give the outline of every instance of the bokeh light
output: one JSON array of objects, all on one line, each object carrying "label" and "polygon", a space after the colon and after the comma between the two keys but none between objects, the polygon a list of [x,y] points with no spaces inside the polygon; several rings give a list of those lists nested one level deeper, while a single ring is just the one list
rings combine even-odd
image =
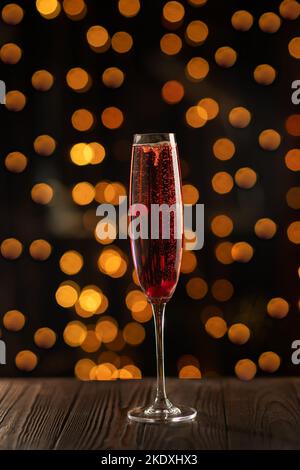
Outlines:
[{"label": "bokeh light", "polygon": [[122,111],[119,108],[115,107],[108,107],[103,110],[103,111],[101,115],[101,120],[103,124],[106,128],[114,130],[115,129],[119,128],[122,124],[124,120],[124,116]]},{"label": "bokeh light", "polygon": [[18,239],[14,238],[7,238],[1,242],[0,248],[1,254],[4,258],[12,260],[19,258],[22,253],[23,249],[23,245],[22,244]]},{"label": "bokeh light", "polygon": [[276,224],[272,219],[268,218],[263,218],[256,221],[254,228],[255,233],[259,238],[264,239],[268,239],[266,240],[273,238],[276,233],[277,229],[277,225]]},{"label": "bokeh light", "polygon": [[228,117],[230,123],[233,127],[240,128],[244,128],[248,126],[251,120],[251,113],[246,108],[242,107],[236,107],[231,110]]},{"label": "bokeh light", "polygon": [[187,204],[194,205],[198,202],[199,198],[199,193],[198,189],[194,186],[190,184],[184,184],[182,187],[182,196],[183,204]]},{"label": "bokeh light", "polygon": [[248,243],[243,241],[239,242],[238,242],[233,245],[231,251],[231,255],[234,261],[238,262],[245,263],[249,262],[252,258],[254,253],[253,247]]},{"label": "bokeh light", "polygon": [[219,113],[219,105],[217,101],[211,98],[203,98],[198,102],[198,106],[206,111],[208,121],[209,120],[211,120],[216,118],[216,117]]},{"label": "bokeh light", "polygon": [[190,127],[197,128],[203,127],[206,124],[207,120],[207,113],[204,108],[203,108],[199,106],[191,106],[186,112],[185,118],[187,123]]},{"label": "bokeh light", "polygon": [[49,71],[45,70],[39,70],[35,72],[34,72],[31,78],[31,81],[32,85],[36,90],[45,92],[46,91],[50,90],[54,83],[54,78],[52,74]]},{"label": "bokeh light", "polygon": [[15,358],[15,362],[16,366],[18,369],[26,372],[30,372],[35,369],[38,363],[38,358],[36,354],[29,350],[23,350],[19,352],[18,352]]},{"label": "bokeh light", "polygon": [[145,337],[145,331],[144,327],[140,324],[135,322],[129,322],[125,327],[123,331],[123,337],[126,343],[130,344],[131,345],[136,346],[140,344],[144,341]]},{"label": "bokeh light", "polygon": [[87,8],[85,3],[84,0],[63,0],[63,8],[66,14],[70,19],[75,21],[83,19],[87,11]]},{"label": "bokeh light", "polygon": [[197,258],[195,254],[191,251],[186,251],[184,250],[182,255],[181,268],[181,272],[185,274],[193,272],[197,266]]},{"label": "bokeh light", "polygon": [[294,20],[298,18],[300,14],[300,5],[297,1],[293,0],[285,0],[280,3],[279,10],[281,16],[285,19],[290,20]]},{"label": "bokeh light", "polygon": [[57,0],[36,0],[36,7],[41,16],[42,16],[46,19],[52,19],[56,18],[59,14],[61,10],[61,6],[59,1]]},{"label": "bokeh light", "polygon": [[182,42],[181,38],[177,35],[173,33],[167,33],[161,38],[160,43],[160,47],[162,52],[170,56],[175,55],[179,53],[182,47]]},{"label": "bokeh light", "polygon": [[88,182],[79,182],[73,187],[72,192],[72,197],[75,203],[81,206],[87,205],[91,203],[94,199],[95,195],[95,189],[93,185]]},{"label": "bokeh light", "polygon": [[110,88],[118,88],[123,84],[125,76],[122,70],[116,67],[110,67],[106,69],[105,70],[102,75],[102,80],[105,85]]},{"label": "bokeh light", "polygon": [[101,342],[105,343],[109,343],[115,340],[117,336],[118,332],[118,326],[116,320],[109,316],[104,316],[106,317],[101,317],[101,318],[97,323],[95,329],[95,331],[96,335]]},{"label": "bokeh light", "polygon": [[179,378],[182,379],[200,379],[202,376],[199,368],[193,365],[186,365],[182,367],[179,372]]},{"label": "bokeh light", "polygon": [[274,33],[278,31],[281,25],[281,20],[279,16],[272,12],[267,12],[263,14],[262,14],[259,19],[259,26],[262,31],[270,34]]},{"label": "bokeh light", "polygon": [[203,279],[199,277],[194,277],[187,282],[186,287],[186,291],[189,297],[190,297],[195,300],[197,300],[201,299],[205,297],[208,291],[208,287],[207,282]]},{"label": "bokeh light", "polygon": [[4,6],[1,13],[2,20],[6,23],[11,25],[15,25],[19,24],[22,20],[24,16],[24,12],[22,8],[18,4],[12,3],[11,3]]},{"label": "bokeh light", "polygon": [[279,369],[281,362],[280,356],[276,353],[271,351],[266,351],[259,356],[258,360],[258,364],[261,370],[268,373],[273,373],[277,371]]},{"label": "bokeh light", "polygon": [[79,290],[77,284],[71,281],[66,281],[61,284],[57,289],[55,295],[56,301],[61,307],[65,308],[69,308],[75,305],[76,301],[78,300]]},{"label": "bokeh light", "polygon": [[190,22],[187,27],[185,33],[187,42],[191,45],[193,46],[197,46],[203,44],[207,38],[209,31],[207,26],[204,22],[197,20],[193,20],[195,21]]},{"label": "bokeh light", "polygon": [[181,21],[182,21],[185,14],[185,10],[183,5],[177,1],[169,1],[164,5],[163,10],[163,17],[167,22],[172,24],[173,26],[175,25],[179,25]]},{"label": "bokeh light", "polygon": [[66,80],[68,85],[73,91],[81,93],[88,91],[92,84],[92,82],[91,78],[87,72],[83,69],[79,67],[78,67],[70,69],[67,73],[66,78]]},{"label": "bokeh light", "polygon": [[300,244],[300,221],[295,221],[290,224],[287,229],[287,234],[288,238],[292,243],[296,244]]},{"label": "bokeh light", "polygon": [[235,50],[233,48],[226,46],[222,47],[220,47],[215,53],[215,60],[217,64],[221,67],[225,68],[229,68],[233,66],[236,62],[237,58],[237,54]]},{"label": "bokeh light", "polygon": [[234,288],[231,282],[226,279],[218,279],[212,284],[211,291],[212,295],[217,301],[224,302],[228,301],[232,296],[234,292]]},{"label": "bokeh light", "polygon": [[300,149],[290,149],[285,156],[285,163],[288,169],[289,169],[292,171],[300,171]]},{"label": "bokeh light", "polygon": [[271,317],[279,319],[285,318],[289,311],[289,306],[288,302],[284,299],[280,297],[275,297],[277,298],[273,298],[268,302],[267,307],[267,312]]},{"label": "bokeh light", "polygon": [[225,265],[233,263],[233,259],[231,253],[233,245],[233,243],[228,241],[225,241],[218,244],[215,249],[215,255],[218,261],[221,263]]},{"label": "bokeh light", "polygon": [[86,34],[87,40],[90,47],[96,52],[104,52],[109,48],[110,44],[110,39],[107,29],[102,26],[101,26],[96,25],[89,28]]},{"label": "bokeh light", "polygon": [[186,73],[188,78],[193,81],[200,81],[204,79],[207,75],[209,71],[209,64],[204,58],[200,57],[193,57],[188,63],[186,67]]},{"label": "bokeh light", "polygon": [[62,255],[59,262],[60,268],[65,274],[70,275],[74,275],[76,274],[82,269],[83,265],[83,259],[82,255],[78,252],[74,250],[69,250]]},{"label": "bokeh light", "polygon": [[299,137],[300,135],[300,114],[293,114],[289,116],[286,121],[285,124],[286,129],[289,134],[295,137]]},{"label": "bokeh light", "polygon": [[54,138],[48,135],[39,135],[34,141],[34,149],[36,153],[42,156],[49,156],[53,154],[56,148],[56,142]]},{"label": "bokeh light", "polygon": [[281,137],[279,133],[276,131],[272,129],[267,129],[263,131],[262,131],[259,136],[259,144],[264,150],[273,151],[277,149],[280,145],[281,141]]},{"label": "bokeh light", "polygon": [[234,28],[239,31],[247,31],[252,27],[253,23],[253,17],[248,11],[244,10],[239,10],[234,13],[231,18],[231,23]]},{"label": "bokeh light", "polygon": [[19,152],[11,152],[5,157],[5,161],[4,161],[6,169],[14,173],[20,173],[24,171],[26,169],[28,162],[27,158],[23,153]]},{"label": "bokeh light", "polygon": [[249,381],[253,379],[255,377],[257,370],[256,364],[251,360],[249,359],[241,359],[236,363],[235,368],[235,373],[239,379],[245,381]]},{"label": "bokeh light", "polygon": [[300,209],[300,187],[298,186],[296,187],[291,187],[288,191],[286,195],[286,199],[287,205],[293,209]]},{"label": "bokeh light", "polygon": [[20,47],[17,44],[13,43],[6,43],[1,47],[0,52],[0,58],[4,63],[13,65],[18,63],[20,60],[22,56],[22,51]]},{"label": "bokeh light", "polygon": [[25,95],[21,92],[17,90],[12,90],[14,91],[10,91],[6,94],[6,98],[5,105],[6,107],[9,111],[18,112],[23,110],[26,104],[27,99]]},{"label": "bokeh light", "polygon": [[120,13],[124,16],[128,18],[134,17],[135,16],[139,13],[141,5],[140,4],[140,0],[119,0],[118,3],[118,8]]},{"label": "bokeh light", "polygon": [[236,323],[231,326],[230,327],[228,331],[228,337],[232,343],[239,345],[243,345],[244,344],[249,340],[251,333],[249,327],[242,323]]},{"label": "bokeh light", "polygon": [[128,33],[124,31],[120,31],[115,33],[112,37],[111,41],[111,45],[114,51],[119,53],[121,54],[129,52],[133,45],[133,41],[132,36]]},{"label": "bokeh light", "polygon": [[3,324],[6,329],[10,331],[16,332],[22,330],[25,324],[26,320],[26,319],[25,315],[21,312],[17,310],[10,310],[5,313],[3,317]]},{"label": "bokeh light", "polygon": [[269,85],[273,83],[276,77],[276,71],[273,67],[268,64],[262,64],[257,66],[254,70],[254,78],[257,83],[263,85]]},{"label": "bokeh light", "polygon": [[41,239],[37,239],[32,242],[29,247],[29,252],[32,258],[39,261],[43,261],[49,258],[51,254],[52,250],[52,247],[50,243],[45,240]]},{"label": "bokeh light", "polygon": [[234,176],[235,183],[241,188],[245,189],[249,189],[253,187],[256,183],[257,179],[257,175],[255,171],[249,167],[245,167],[238,170],[237,170]]},{"label": "bokeh light", "polygon": [[232,176],[228,173],[224,171],[222,171],[215,174],[212,179],[212,186],[215,192],[219,194],[226,194],[230,192],[232,190],[233,186],[233,180]]},{"label": "bokeh light", "polygon": [[295,37],[289,42],[288,47],[289,52],[292,57],[296,59],[300,59],[300,37]]},{"label": "bokeh light", "polygon": [[71,119],[72,125],[76,130],[83,132],[89,130],[93,127],[94,123],[94,117],[92,113],[89,110],[85,109],[79,109],[73,112]]},{"label": "bokeh light", "polygon": [[184,95],[184,89],[183,85],[179,82],[175,80],[172,80],[165,83],[162,88],[162,96],[164,100],[165,101],[169,104],[176,104],[180,102],[183,99]]},{"label": "bokeh light", "polygon": [[232,232],[233,228],[233,223],[232,219],[228,216],[224,214],[221,214],[214,217],[211,222],[211,229],[214,235],[215,235],[221,238],[229,236]]},{"label": "bokeh light", "polygon": [[92,369],[96,366],[95,362],[90,359],[86,358],[82,359],[81,359],[76,363],[74,371],[76,377],[80,380],[85,381],[89,381],[90,379],[90,374]]},{"label": "bokeh light", "polygon": [[87,329],[85,325],[81,322],[77,321],[72,321],[67,324],[67,325],[64,330],[63,335],[64,340],[67,345],[72,347],[76,347],[81,346],[85,339],[87,335]]},{"label": "bokeh light", "polygon": [[227,330],[227,324],[225,320],[222,317],[218,316],[213,316],[209,318],[205,324],[205,329],[208,334],[212,337],[216,339],[220,339],[221,338],[226,334]]},{"label": "bokeh light", "polygon": [[228,160],[232,158],[234,156],[235,152],[235,145],[230,139],[226,138],[219,138],[214,142],[213,147],[213,153],[216,158],[220,160]]},{"label": "bokeh light", "polygon": [[48,349],[52,348],[55,344],[57,339],[56,334],[51,328],[46,327],[42,327],[37,330],[34,335],[34,341],[37,346],[44,349]]}]

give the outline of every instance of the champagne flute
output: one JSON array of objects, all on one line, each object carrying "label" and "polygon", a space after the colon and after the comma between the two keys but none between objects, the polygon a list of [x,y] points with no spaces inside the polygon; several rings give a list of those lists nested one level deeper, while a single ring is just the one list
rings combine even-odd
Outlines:
[{"label": "champagne flute", "polygon": [[156,134],[135,134],[132,151],[130,193],[130,227],[131,249],[135,267],[140,285],[152,307],[155,326],[157,370],[157,379],[156,396],[153,404],[148,406],[136,408],[128,412],[129,419],[140,422],[169,422],[186,421],[195,418],[197,412],[192,408],[185,406],[174,406],[167,397],[165,387],[164,358],[164,319],[166,303],[170,300],[175,290],[179,278],[183,240],[183,207],[182,203],[180,170],[175,135],[167,133]]}]

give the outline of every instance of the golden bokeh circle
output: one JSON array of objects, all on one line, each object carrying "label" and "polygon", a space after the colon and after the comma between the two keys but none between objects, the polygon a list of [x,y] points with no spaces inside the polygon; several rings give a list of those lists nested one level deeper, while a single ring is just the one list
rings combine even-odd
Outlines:
[{"label": "golden bokeh circle", "polygon": [[288,206],[295,210],[300,209],[300,186],[295,186],[297,187],[291,187],[288,191],[286,195],[286,201]]},{"label": "golden bokeh circle", "polygon": [[223,46],[223,47],[218,48],[216,52],[215,53],[215,60],[217,64],[221,67],[225,68],[229,68],[233,66],[236,62],[237,58],[237,54],[235,50],[232,48],[227,46]]},{"label": "golden bokeh circle", "polygon": [[118,128],[123,124],[124,118],[123,112],[118,108],[116,107],[107,107],[102,111],[101,118],[102,124],[107,128],[113,130]]},{"label": "golden bokeh circle", "polygon": [[118,3],[118,8],[120,13],[124,16],[128,18],[131,18],[135,16],[139,13],[141,7],[140,2],[140,0],[119,0]]},{"label": "golden bokeh circle", "polygon": [[124,74],[120,68],[116,67],[110,67],[106,69],[105,70],[102,75],[102,80],[105,85],[110,88],[118,88],[123,84],[124,80]]},{"label": "golden bokeh circle", "polygon": [[217,172],[213,177],[211,182],[213,188],[216,193],[221,194],[226,194],[230,192],[232,190],[233,186],[233,180],[232,176],[228,173],[224,171],[220,171],[222,172]]},{"label": "golden bokeh circle", "polygon": [[294,20],[298,18],[300,14],[300,5],[298,1],[292,0],[285,0],[280,3],[279,10],[281,16],[285,19],[290,20]]},{"label": "golden bokeh circle", "polygon": [[74,250],[69,250],[64,253],[61,257],[59,263],[61,271],[68,275],[74,275],[76,274],[82,269],[83,265],[83,259],[82,255],[78,252]]},{"label": "golden bokeh circle", "polygon": [[238,128],[244,128],[248,126],[251,120],[251,114],[248,109],[247,109],[243,107],[234,107],[230,112],[228,116],[229,121],[232,126]]},{"label": "golden bokeh circle", "polygon": [[177,1],[169,1],[164,5],[163,10],[163,15],[164,19],[170,23],[177,23],[181,22],[185,14],[185,10],[183,5]]},{"label": "golden bokeh circle", "polygon": [[198,128],[202,127],[206,124],[207,120],[207,113],[205,109],[199,106],[191,106],[191,107],[187,109],[185,116],[186,122],[190,127],[194,128]]},{"label": "golden bokeh circle", "polygon": [[278,31],[281,25],[281,21],[280,17],[276,14],[272,12],[267,12],[263,14],[262,14],[259,19],[259,26],[262,31],[267,33],[272,34]]},{"label": "golden bokeh circle", "polygon": [[190,297],[195,300],[197,300],[201,299],[205,297],[208,291],[208,287],[207,282],[203,279],[199,277],[194,277],[189,280],[186,285],[186,291],[189,297]]},{"label": "golden bokeh circle", "polygon": [[235,182],[236,183],[238,187],[245,189],[249,189],[253,187],[256,184],[257,180],[257,176],[256,172],[252,169],[248,167],[244,167],[237,170],[234,176]]},{"label": "golden bokeh circle", "polygon": [[294,221],[288,226],[287,231],[288,240],[295,244],[300,244],[300,221]]},{"label": "golden bokeh circle", "polygon": [[288,47],[289,52],[292,57],[296,59],[300,59],[300,37],[295,37],[289,42]]},{"label": "golden bokeh circle", "polygon": [[214,235],[215,235],[221,238],[229,236],[232,233],[233,229],[233,223],[232,219],[228,216],[224,214],[221,214],[214,217],[211,222],[211,229]]},{"label": "golden bokeh circle", "polygon": [[22,50],[17,44],[13,43],[6,43],[1,47],[0,52],[0,59],[6,64],[8,64],[13,65],[18,63],[22,57]]},{"label": "golden bokeh circle", "polygon": [[229,300],[232,296],[234,292],[234,288],[231,282],[226,279],[219,279],[215,281],[214,281],[212,285],[211,290],[212,295],[217,301],[221,302],[225,302]]},{"label": "golden bokeh circle", "polygon": [[4,162],[7,169],[8,170],[14,173],[20,173],[24,171],[26,169],[28,161],[26,156],[23,153],[19,152],[10,152],[5,158]]},{"label": "golden bokeh circle", "polygon": [[264,150],[271,151],[277,150],[281,143],[281,138],[280,134],[276,131],[272,129],[267,129],[263,131],[262,131],[259,136],[259,144]]},{"label": "golden bokeh circle", "polygon": [[227,330],[227,324],[225,320],[222,317],[218,316],[212,316],[206,321],[205,325],[205,329],[208,334],[212,337],[216,339],[220,339],[221,338],[226,334]]},{"label": "golden bokeh circle", "polygon": [[85,181],[77,183],[73,188],[72,191],[72,198],[75,203],[81,206],[87,205],[91,203],[94,199],[95,195],[95,190],[94,186],[90,183]]},{"label": "golden bokeh circle", "polygon": [[20,257],[22,253],[23,249],[23,245],[22,244],[18,239],[14,238],[7,238],[1,242],[0,248],[1,254],[4,258],[12,260],[14,260]]},{"label": "golden bokeh circle", "polygon": [[271,317],[279,319],[286,317],[289,311],[289,306],[288,302],[284,299],[280,297],[270,299],[267,305],[267,312]]},{"label": "golden bokeh circle", "polygon": [[90,130],[93,126],[95,121],[94,118],[93,113],[86,109],[82,108],[73,112],[72,116],[71,117],[72,126],[77,130],[81,132],[84,132]]},{"label": "golden bokeh circle", "polygon": [[12,25],[16,25],[19,24],[22,20],[24,16],[24,12],[22,8],[17,4],[13,3],[11,3],[4,6],[1,13],[2,19],[5,23]]},{"label": "golden bokeh circle", "polygon": [[246,343],[249,339],[251,334],[250,329],[245,324],[241,323],[235,323],[229,328],[228,332],[228,336],[231,342],[238,345],[242,345]]},{"label": "golden bokeh circle", "polygon": [[209,71],[209,64],[204,58],[200,57],[193,57],[188,63],[186,67],[186,71],[188,78],[192,80],[193,81],[200,81],[204,79],[207,75]]},{"label": "golden bokeh circle", "polygon": [[37,183],[32,187],[31,192],[31,197],[34,202],[38,204],[45,205],[51,202],[52,198],[53,200],[54,193],[53,189],[49,184],[45,183]]},{"label": "golden bokeh circle", "polygon": [[261,370],[268,373],[272,373],[276,372],[279,368],[281,363],[281,359],[279,355],[276,353],[272,351],[266,351],[260,355],[258,360],[258,364]]},{"label": "golden bokeh circle", "polygon": [[25,95],[21,92],[17,90],[12,90],[7,93],[6,96],[5,106],[9,111],[18,112],[23,110],[26,104],[27,99]]},{"label": "golden bokeh circle", "polygon": [[276,77],[276,71],[273,67],[268,64],[259,64],[254,70],[254,79],[258,84],[265,85],[269,85],[273,83]]},{"label": "golden bokeh circle", "polygon": [[133,41],[132,36],[128,33],[124,31],[120,31],[115,33],[112,37],[111,44],[114,51],[120,53],[120,54],[127,53],[131,49],[133,45]]},{"label": "golden bokeh circle", "polygon": [[50,243],[45,240],[41,239],[37,239],[32,242],[29,247],[29,252],[32,258],[39,261],[43,261],[49,258],[51,254],[52,250],[52,247]]},{"label": "golden bokeh circle", "polygon": [[288,169],[295,172],[298,171],[300,171],[300,149],[292,149],[288,151],[285,156],[285,163]]},{"label": "golden bokeh circle", "polygon": [[262,239],[269,239],[273,238],[276,233],[277,229],[277,226],[275,222],[269,218],[260,218],[255,224],[254,231],[257,236]]},{"label": "golden bokeh circle", "polygon": [[242,31],[244,32],[247,31],[252,27],[253,23],[253,15],[248,12],[249,11],[243,10],[239,10],[234,13],[231,18],[231,23],[235,30]]},{"label": "golden bokeh circle", "polygon": [[182,48],[182,42],[181,38],[177,35],[173,33],[167,33],[161,38],[160,43],[160,47],[162,52],[170,56],[178,54]]},{"label": "golden bokeh circle", "polygon": [[235,373],[237,377],[241,380],[245,381],[249,381],[253,379],[255,376],[257,371],[257,367],[256,365],[252,360],[248,359],[241,359],[236,363],[235,368]]},{"label": "golden bokeh circle", "polygon": [[230,139],[226,138],[219,138],[214,142],[213,147],[213,153],[216,158],[220,160],[228,160],[232,158],[234,156],[235,152],[235,145]]},{"label": "golden bokeh circle", "polygon": [[76,67],[71,69],[67,72],[66,79],[68,85],[73,91],[78,92],[80,93],[85,92],[91,87],[92,81],[88,73],[84,69],[79,67]]},{"label": "golden bokeh circle", "polygon": [[175,80],[170,80],[163,85],[162,90],[162,96],[165,102],[169,104],[176,104],[180,102],[183,99],[185,91],[183,86],[179,81]]},{"label": "golden bokeh circle", "polygon": [[46,327],[42,327],[37,330],[34,335],[34,341],[37,346],[43,349],[49,349],[53,347],[55,345],[57,337],[55,332],[50,328]]},{"label": "golden bokeh circle", "polygon": [[219,105],[217,101],[211,98],[207,97],[202,99],[198,102],[198,106],[206,111],[208,121],[216,118],[219,113]]},{"label": "golden bokeh circle", "polygon": [[3,324],[6,329],[10,331],[16,332],[22,330],[25,324],[26,320],[25,315],[21,312],[17,310],[11,310],[7,312],[6,312],[3,317]]},{"label": "golden bokeh circle", "polygon": [[232,259],[237,262],[245,263],[249,262],[252,258],[254,253],[253,247],[248,243],[243,241],[235,243],[232,247],[231,252]]},{"label": "golden bokeh circle", "polygon": [[49,156],[53,154],[56,148],[56,142],[54,138],[48,135],[39,135],[34,141],[34,149],[36,153],[42,156]]},{"label": "golden bokeh circle", "polygon": [[182,196],[183,204],[189,204],[194,205],[198,202],[199,198],[199,193],[198,189],[194,186],[190,184],[184,184],[182,187]]},{"label": "golden bokeh circle", "polygon": [[189,23],[186,29],[185,35],[188,43],[193,46],[197,46],[203,44],[207,38],[209,31],[207,25],[203,22],[199,20],[194,20]]},{"label": "golden bokeh circle", "polygon": [[35,72],[34,72],[31,78],[31,81],[32,85],[36,90],[44,92],[50,90],[53,85],[54,81],[54,77],[53,76],[49,71],[45,70],[39,70]]},{"label": "golden bokeh circle", "polygon": [[182,379],[199,379],[202,377],[201,372],[199,368],[193,365],[186,365],[182,367],[179,372],[179,378]]},{"label": "golden bokeh circle", "polygon": [[16,367],[20,370],[27,372],[31,372],[34,368],[35,369],[38,363],[38,358],[36,354],[29,350],[22,350],[16,355],[15,360]]}]

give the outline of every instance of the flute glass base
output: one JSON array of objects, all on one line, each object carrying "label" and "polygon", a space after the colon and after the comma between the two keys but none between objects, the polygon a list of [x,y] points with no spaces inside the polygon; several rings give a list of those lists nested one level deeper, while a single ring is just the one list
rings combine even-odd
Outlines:
[{"label": "flute glass base", "polygon": [[132,421],[143,423],[162,423],[183,422],[190,421],[196,418],[197,412],[196,410],[190,407],[184,406],[176,406],[172,405],[168,407],[163,409],[162,409],[151,406],[134,408],[128,412],[128,418]]}]

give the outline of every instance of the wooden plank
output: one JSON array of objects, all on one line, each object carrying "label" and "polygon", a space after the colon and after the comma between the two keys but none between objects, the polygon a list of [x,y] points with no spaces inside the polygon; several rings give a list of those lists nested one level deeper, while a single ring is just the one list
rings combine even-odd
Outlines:
[{"label": "wooden plank", "polygon": [[295,388],[299,391],[300,387],[300,380],[291,378],[277,379],[257,379],[246,384],[234,379],[227,380],[224,386],[225,415],[228,431],[228,449],[300,449],[300,403]]},{"label": "wooden plank", "polygon": [[226,432],[221,387],[220,383],[216,382],[196,381],[169,381],[168,387],[171,399],[176,403],[189,404],[199,409],[198,421],[191,423],[186,423],[170,425],[148,425],[136,423],[130,423],[127,419],[127,410],[138,405],[142,405],[151,402],[153,385],[153,380],[143,380],[118,383],[85,383],[81,389],[78,399],[71,411],[61,435],[56,444],[55,449],[203,449],[215,448],[220,449],[226,447]]},{"label": "wooden plank", "polygon": [[[40,383],[38,381],[16,380],[8,381],[9,387],[5,394],[2,397],[0,404],[0,449],[17,449],[17,443],[18,437],[22,429],[23,425],[31,411],[32,407],[41,387]],[[3,388],[3,380],[2,383]]]},{"label": "wooden plank", "polygon": [[66,420],[71,409],[78,396],[78,392],[81,386],[81,383],[72,379],[62,379],[58,380],[44,379],[39,381],[40,385],[39,391],[32,405],[30,412],[26,417],[21,426],[14,446],[19,449],[52,449],[60,435]]}]

